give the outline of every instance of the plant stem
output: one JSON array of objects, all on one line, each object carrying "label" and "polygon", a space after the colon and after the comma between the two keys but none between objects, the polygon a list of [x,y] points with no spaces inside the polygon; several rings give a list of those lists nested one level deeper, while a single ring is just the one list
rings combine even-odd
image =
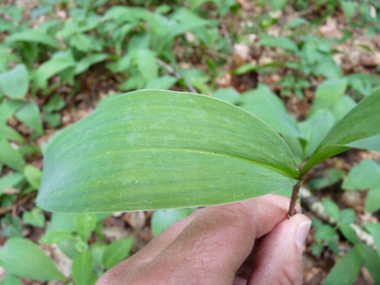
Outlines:
[{"label": "plant stem", "polygon": [[287,214],[288,218],[289,218],[295,214],[295,208],[297,201],[298,197],[299,199],[299,194],[300,188],[302,184],[302,181],[299,182],[293,186],[293,187],[290,204],[289,206],[288,215]]}]

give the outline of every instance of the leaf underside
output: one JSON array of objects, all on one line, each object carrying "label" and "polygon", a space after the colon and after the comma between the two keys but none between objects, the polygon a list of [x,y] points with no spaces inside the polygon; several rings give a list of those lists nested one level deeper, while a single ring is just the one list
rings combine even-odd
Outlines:
[{"label": "leaf underside", "polygon": [[212,205],[234,202],[270,193],[294,185],[299,172],[289,148],[276,132],[260,120],[247,112],[228,103],[202,95],[176,92],[152,90],[143,90],[117,96],[103,105],[87,117],[66,130],[51,142],[45,155],[44,168],[38,201],[38,205],[46,210],[62,212],[103,212],[145,210]]}]

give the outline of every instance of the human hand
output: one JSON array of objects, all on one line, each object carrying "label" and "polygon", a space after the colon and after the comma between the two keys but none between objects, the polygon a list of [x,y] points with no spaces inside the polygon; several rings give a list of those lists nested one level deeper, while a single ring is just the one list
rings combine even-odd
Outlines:
[{"label": "human hand", "polygon": [[174,224],[163,232],[137,253],[109,270],[97,281],[96,285],[137,284],[176,284],[203,284],[302,284],[302,246],[310,228],[311,222],[305,215],[298,214],[286,219],[290,199],[272,193],[261,197],[225,205],[211,206],[198,210],[188,217]]}]

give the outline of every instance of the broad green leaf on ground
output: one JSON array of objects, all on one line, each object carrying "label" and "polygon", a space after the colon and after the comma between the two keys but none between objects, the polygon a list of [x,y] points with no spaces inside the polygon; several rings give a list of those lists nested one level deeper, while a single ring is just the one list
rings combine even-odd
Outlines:
[{"label": "broad green leaf on ground", "polygon": [[29,211],[23,213],[23,218],[22,218],[24,223],[30,225],[37,227],[43,227],[45,223],[45,219],[44,212],[40,209],[36,207]]},{"label": "broad green leaf on ground", "polygon": [[33,102],[26,105],[16,112],[15,116],[19,121],[28,126],[32,128],[37,134],[42,135],[43,133],[42,120],[41,122],[40,111],[38,105],[34,102]]},{"label": "broad green leaf on ground", "polygon": [[292,116],[288,114],[285,107],[282,102],[278,97],[278,96],[271,92],[269,88],[264,85],[260,85],[256,90],[248,91],[241,95],[239,102],[241,107],[242,108],[251,113],[257,117],[262,120],[279,133],[287,135],[292,135],[298,137],[302,137],[296,121]]},{"label": "broad green leaf on ground", "polygon": [[61,95],[57,94],[55,94],[42,108],[44,112],[48,112],[49,113],[60,110],[66,106],[66,102],[62,99]]},{"label": "broad green leaf on ground", "polygon": [[89,238],[91,236],[91,232],[96,229],[97,218],[96,214],[79,214],[76,219],[76,229],[80,237],[86,242]]},{"label": "broad green leaf on ground", "polygon": [[42,174],[41,170],[31,165],[27,165],[23,170],[24,175],[26,179],[29,183],[34,189],[39,189],[40,184],[41,180]]},{"label": "broad green leaf on ground", "polygon": [[57,230],[52,230],[48,232],[47,232],[40,238],[38,242],[42,244],[50,244],[48,245],[54,244],[59,242],[63,242],[69,240],[73,238],[73,236],[69,231],[61,229],[55,229]]},{"label": "broad green leaf on ground", "polygon": [[324,198],[323,197],[322,201],[326,211],[328,215],[332,218],[337,221],[339,219],[340,215],[340,211],[337,205],[332,201],[328,199]]},{"label": "broad green leaf on ground", "polygon": [[47,80],[51,77],[68,68],[76,66],[76,62],[69,56],[65,56],[61,55],[63,56],[54,57],[51,59],[41,64],[36,71],[32,74],[34,84],[33,89],[37,90],[35,89],[41,88],[43,89],[47,87]]},{"label": "broad green leaf on ground", "polygon": [[324,285],[337,285],[335,284],[344,285],[349,285],[353,284],[359,273],[361,266],[361,257],[358,251],[357,247],[354,247],[343,256],[334,266],[327,276]]},{"label": "broad green leaf on ground", "polygon": [[158,66],[156,62],[155,56],[152,51],[145,49],[140,49],[134,52],[134,61],[136,62],[138,69],[140,72],[146,83],[153,79],[158,77]]},{"label": "broad green leaf on ground", "polygon": [[366,203],[365,205],[366,211],[371,213],[376,211],[380,209],[380,202],[379,204],[380,198],[380,185],[379,185],[376,187],[371,188],[367,195],[366,199]]},{"label": "broad green leaf on ground", "polygon": [[340,224],[349,224],[354,223],[356,215],[354,210],[350,208],[345,208],[347,209],[344,209],[340,212],[339,221]]},{"label": "broad green leaf on ground", "polygon": [[303,159],[305,159],[311,155],[316,149],[323,140],[333,126],[335,121],[331,113],[327,110],[319,110],[314,112],[311,116],[304,121],[298,124],[301,131],[304,142],[303,145]]},{"label": "broad green leaf on ground", "polygon": [[[4,237],[9,237],[7,238],[16,237],[21,237],[22,227],[20,223],[20,218],[17,216],[13,217],[8,213],[5,218],[3,218],[1,222],[3,227],[2,230],[1,235]],[[11,201],[11,203],[4,205],[2,200],[2,206],[8,207],[11,206],[14,201]],[[10,197],[15,197],[13,196],[7,196]],[[2,199],[4,196],[3,194]]]},{"label": "broad green leaf on ground", "polygon": [[157,210],[153,213],[151,222],[151,226],[154,237],[155,236],[159,235],[159,234],[171,225],[180,220],[188,216],[192,213],[194,212],[194,210],[190,208],[184,208],[182,209],[169,209]]},{"label": "broad green leaf on ground", "polygon": [[60,46],[59,44],[54,37],[40,31],[33,29],[27,29],[27,30],[11,35],[7,40],[7,42],[13,42],[17,41],[28,42],[33,42],[40,43],[48,45],[52,47],[59,48]]},{"label": "broad green leaf on ground", "polygon": [[2,176],[0,179],[0,194],[7,188],[15,185],[24,179],[24,178],[23,174],[17,172],[11,174]]},{"label": "broad green leaf on ground", "polygon": [[356,243],[357,245],[358,241],[357,235],[355,231],[350,225],[346,224],[343,224],[339,226],[340,230],[346,239],[355,245]]},{"label": "broad green leaf on ground", "polygon": [[355,3],[352,1],[341,1],[341,3],[342,9],[346,18],[347,22],[350,22],[353,15],[354,15],[355,11]]},{"label": "broad green leaf on ground", "polygon": [[65,230],[72,233],[76,231],[76,219],[78,215],[77,214],[65,213],[53,213],[49,224],[47,227],[46,232],[49,232],[55,230]]},{"label": "broad green leaf on ground", "polygon": [[86,251],[78,253],[75,257],[73,261],[73,267],[72,265],[73,273],[73,278],[75,282],[76,285],[88,285],[92,275],[93,261],[91,254],[89,250],[86,250]]},{"label": "broad green leaf on ground", "polygon": [[240,95],[236,90],[235,88],[231,87],[227,88],[220,88],[215,91],[213,95],[213,97],[218,99],[223,100],[232,104],[234,104],[239,100],[240,96]]},{"label": "broad green leaf on ground", "polygon": [[350,111],[358,104],[350,97],[348,96],[343,96],[334,104],[332,108],[330,108],[331,112],[335,119],[335,121],[339,121],[340,120]]},{"label": "broad green leaf on ground", "polygon": [[347,176],[342,185],[342,189],[347,190],[363,190],[379,186],[380,184],[380,164],[374,160],[368,159],[360,161],[360,163],[351,169]]},{"label": "broad green leaf on ground", "polygon": [[289,38],[285,37],[266,37],[262,39],[259,42],[260,45],[265,46],[277,47],[293,51],[298,51],[298,49],[297,45],[294,41]]},{"label": "broad green leaf on ground", "polygon": [[8,96],[12,98],[23,98],[26,94],[28,90],[29,86],[29,74],[27,69],[24,64],[19,64],[12,69],[7,71],[0,74],[0,90]]},{"label": "broad green leaf on ground", "polygon": [[317,233],[316,231],[315,238],[316,240],[335,241],[337,238],[337,236],[334,228],[329,225],[325,224],[324,224],[317,228]]},{"label": "broad green leaf on ground", "polygon": [[0,254],[0,265],[8,272],[17,276],[19,276],[37,280],[65,280],[65,277],[59,272],[51,258],[46,255],[44,251],[28,239],[20,238],[10,238],[1,249]]},{"label": "broad green leaf on ground", "polygon": [[340,181],[344,173],[343,171],[336,169],[328,169],[326,173],[323,174],[323,177],[313,178],[308,181],[308,185],[310,186],[311,190],[314,190],[327,187],[333,185],[339,181]]},{"label": "broad green leaf on ground", "polygon": [[322,109],[327,109],[331,110],[335,105],[341,98],[343,96],[347,86],[347,79],[331,79],[323,82],[317,87],[311,110],[309,114],[311,114],[317,110]]},{"label": "broad green leaf on ground", "polygon": [[132,243],[133,239],[131,238],[125,238],[127,239],[122,239],[114,242],[109,245],[106,249],[103,255],[103,264],[106,270],[108,270],[114,266],[122,261],[129,256]]},{"label": "broad green leaf on ground", "polygon": [[166,90],[173,86],[178,80],[176,77],[170,76],[161,76],[163,77],[159,77],[151,79],[148,81],[146,87],[145,85],[145,89],[161,89]]},{"label": "broad green leaf on ground", "polygon": [[98,54],[96,54],[88,55],[80,60],[75,67],[75,74],[79,74],[85,71],[92,65],[99,62],[103,61],[108,58],[108,54],[100,53]]},{"label": "broad green leaf on ground", "polygon": [[7,141],[3,139],[0,139],[0,162],[14,169],[20,170],[24,167],[25,163],[23,158],[21,154],[11,146],[11,144]]},{"label": "broad green leaf on ground", "polygon": [[107,10],[103,17],[103,20],[109,20],[114,19],[117,23],[130,22],[138,22],[140,18],[141,19],[147,19],[151,17],[152,17],[152,13],[148,10],[137,7],[136,7],[114,6],[113,7]]},{"label": "broad green leaf on ground", "polygon": [[24,142],[25,141],[23,137],[16,131],[11,127],[10,127],[7,125],[1,125],[0,123],[0,139],[4,139],[16,141],[20,142]]},{"label": "broad green leaf on ground", "polygon": [[380,256],[380,223],[375,223],[377,224],[366,222],[364,223],[366,228],[370,233],[373,236],[375,243],[377,249]]},{"label": "broad green leaf on ground", "polygon": [[302,169],[302,174],[306,173],[315,165],[330,157],[345,151],[350,148],[355,148],[368,149],[380,152],[380,123],[380,89],[364,99],[354,108],[340,121],[335,125],[310,158]]},{"label": "broad green leaf on ground", "polygon": [[0,280],[0,285],[22,285],[22,283],[20,277],[17,276],[10,273],[5,273],[4,278],[1,282]]},{"label": "broad green leaf on ground", "polygon": [[342,70],[339,65],[335,62],[331,56],[322,56],[324,57],[320,60],[318,62],[311,70],[313,75],[318,76],[323,76],[327,78],[328,79],[338,79],[342,77]]},{"label": "broad green leaf on ground", "polygon": [[380,284],[380,272],[379,268],[380,260],[380,256],[372,249],[366,245],[361,243],[356,246],[357,247],[360,254],[365,267],[366,267],[372,276],[375,282],[375,284]]},{"label": "broad green leaf on ground", "polygon": [[68,128],[50,143],[44,158],[44,171],[38,198],[38,205],[45,209],[63,212],[106,212],[187,207],[228,203],[255,197],[276,191],[294,185],[299,173],[291,152],[281,137],[263,122],[247,112],[228,103],[202,95],[187,93],[153,90],[143,90],[117,96],[74,125]]},{"label": "broad green leaf on ground", "polygon": [[366,212],[374,212],[380,209],[380,203],[377,201],[380,201],[380,164],[373,160],[362,160],[358,165],[352,168],[344,182],[341,189],[350,190],[364,190],[369,189],[366,199]]},{"label": "broad green leaf on ground", "polygon": [[18,110],[23,106],[25,105],[25,102],[24,101],[12,100],[7,100],[9,101],[2,102],[0,106],[0,124],[6,124],[9,118]]}]

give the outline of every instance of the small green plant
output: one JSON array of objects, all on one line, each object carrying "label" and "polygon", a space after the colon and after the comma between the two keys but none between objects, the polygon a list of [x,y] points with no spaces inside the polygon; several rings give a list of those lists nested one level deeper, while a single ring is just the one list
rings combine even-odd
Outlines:
[{"label": "small green plant", "polygon": [[64,212],[103,212],[145,210],[201,206],[228,203],[255,197],[293,186],[292,202],[288,215],[294,215],[294,207],[303,178],[312,167],[326,159],[353,147],[380,151],[378,141],[380,134],[379,118],[380,102],[380,91],[376,92],[363,100],[337,123],[322,141],[300,171],[297,166],[293,155],[286,143],[275,131],[256,117],[230,104],[200,95],[153,90],[145,90],[117,96],[84,119],[66,130],[51,142],[45,154],[45,167],[37,202],[44,210]]}]

